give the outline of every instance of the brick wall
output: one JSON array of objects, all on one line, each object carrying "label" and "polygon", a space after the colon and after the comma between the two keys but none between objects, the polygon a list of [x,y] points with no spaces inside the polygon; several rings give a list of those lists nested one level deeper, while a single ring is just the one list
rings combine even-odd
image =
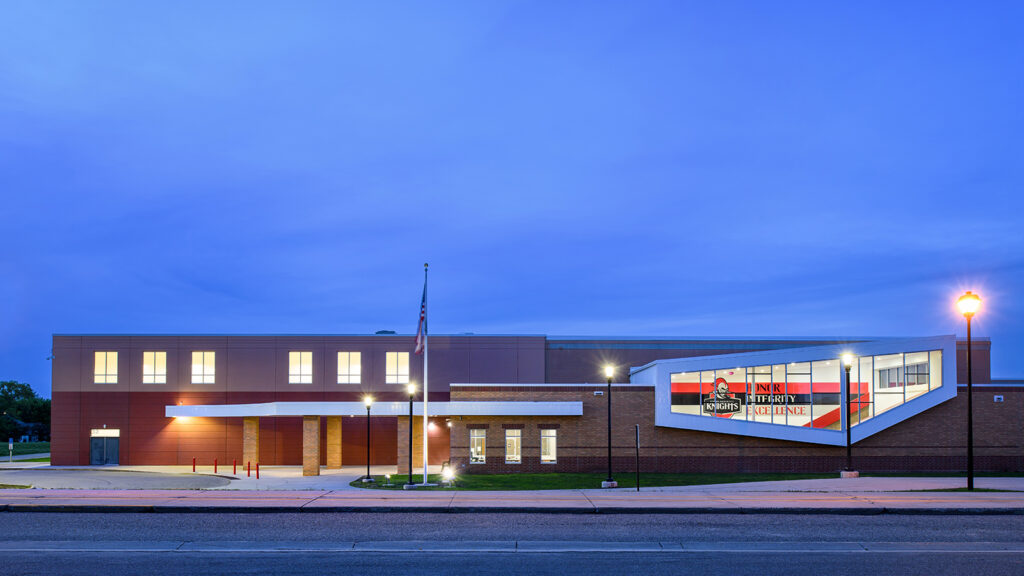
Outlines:
[{"label": "brick wall", "polygon": [[[561,387],[453,388],[452,400],[559,401],[582,401],[582,417],[453,417],[451,431],[451,463],[463,473],[494,473],[552,471],[581,472],[607,469],[607,428],[605,396],[594,396],[604,385]],[[832,472],[845,466],[845,447],[828,446],[654,426],[654,389],[650,387],[614,387],[613,392],[613,470],[618,472],[635,471],[635,424],[640,424],[641,470],[651,472]],[[962,387],[957,397],[862,441],[853,446],[854,467],[860,471],[953,471],[966,469],[966,390]],[[1024,389],[1012,387],[992,388],[975,389],[975,466],[980,471],[1024,471]],[[504,427],[511,424],[523,426],[522,464],[504,463]],[[540,428],[557,423],[557,464],[540,464]],[[469,427],[486,427],[486,464],[468,463]],[[996,394],[1004,396],[1004,403],[992,402]]]}]

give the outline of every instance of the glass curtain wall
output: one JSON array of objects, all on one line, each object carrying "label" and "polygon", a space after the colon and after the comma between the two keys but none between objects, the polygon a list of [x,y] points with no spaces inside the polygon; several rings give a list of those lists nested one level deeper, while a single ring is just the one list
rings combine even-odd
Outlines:
[{"label": "glass curtain wall", "polygon": [[[795,426],[831,429],[841,429],[842,360],[837,358],[806,362],[675,373],[671,374],[671,410],[676,413]],[[848,393],[850,421],[854,426],[942,385],[942,350],[916,352],[858,357],[851,366]]]}]

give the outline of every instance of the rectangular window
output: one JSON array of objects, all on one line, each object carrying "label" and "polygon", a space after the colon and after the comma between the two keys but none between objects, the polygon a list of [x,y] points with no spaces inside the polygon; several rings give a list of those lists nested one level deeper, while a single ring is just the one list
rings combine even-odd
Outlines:
[{"label": "rectangular window", "polygon": [[361,380],[361,352],[338,352],[337,384],[359,384]]},{"label": "rectangular window", "polygon": [[522,429],[507,429],[505,432],[505,463],[521,463],[521,453]]},{"label": "rectangular window", "polygon": [[95,351],[94,374],[94,383],[103,384],[117,384],[117,367],[118,353],[115,351]]},{"label": "rectangular window", "polygon": [[386,378],[385,382],[388,384],[407,384],[409,381],[409,352],[386,352]]},{"label": "rectangular window", "polygon": [[289,373],[288,380],[289,384],[311,384],[313,380],[312,369],[312,351],[289,351]]},{"label": "rectangular window", "polygon": [[143,354],[143,369],[142,384],[165,384],[167,375],[166,364],[166,352],[160,351],[145,351]]},{"label": "rectangular window", "polygon": [[470,464],[483,464],[486,460],[486,429],[470,429]]},{"label": "rectangular window", "polygon": [[540,459],[541,463],[555,463],[557,459],[557,429],[541,429],[541,452]]},{"label": "rectangular window", "polygon": [[192,351],[192,377],[191,382],[194,384],[215,384],[215,351]]}]

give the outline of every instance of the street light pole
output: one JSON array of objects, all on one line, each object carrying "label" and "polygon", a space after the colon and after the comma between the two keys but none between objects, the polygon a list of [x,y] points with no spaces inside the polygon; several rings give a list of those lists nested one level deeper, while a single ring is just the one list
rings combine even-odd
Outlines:
[{"label": "street light pole", "polygon": [[845,404],[846,438],[846,465],[845,470],[848,472],[853,470],[852,463],[851,434],[850,401],[850,376],[853,357],[851,354],[843,354],[843,362],[845,369],[845,395],[846,400]]},{"label": "street light pole", "polygon": [[413,479],[413,413],[414,397],[416,390],[415,384],[411,383],[406,387],[409,395],[409,451],[408,474],[407,481],[404,488],[409,489],[414,486]]},{"label": "street light pole", "polygon": [[366,452],[367,468],[366,477],[364,478],[364,482],[373,482],[370,469],[370,460],[371,452],[370,448],[371,432],[370,419],[371,407],[374,399],[368,395],[364,397],[364,403],[366,407],[367,415],[367,427]]},{"label": "street light pole", "polygon": [[614,374],[614,367],[610,365],[605,365],[605,374],[607,381],[607,388],[606,392],[607,400],[607,479],[602,483],[602,487],[611,488],[617,487],[617,484],[613,478],[612,471],[612,426],[611,422],[612,414],[611,406],[612,396],[612,381]]},{"label": "street light pole", "polygon": [[967,444],[967,490],[974,491],[973,418],[973,382],[971,350],[972,339],[971,332],[971,322],[972,318],[980,306],[981,301],[979,296],[968,291],[957,300],[958,307],[967,320],[967,408],[968,413]]}]

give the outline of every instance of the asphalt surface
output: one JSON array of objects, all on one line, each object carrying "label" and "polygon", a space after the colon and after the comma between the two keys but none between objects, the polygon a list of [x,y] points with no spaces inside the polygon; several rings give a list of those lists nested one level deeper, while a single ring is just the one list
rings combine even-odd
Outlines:
[{"label": "asphalt surface", "polygon": [[352,574],[386,571],[411,574],[677,574],[684,573],[719,574],[864,574],[867,570],[887,574],[1024,574],[1024,516],[997,516],[685,515],[572,516],[553,514],[398,514],[349,513],[339,514],[214,514],[0,513],[0,554],[4,574],[195,574],[254,573]]}]

